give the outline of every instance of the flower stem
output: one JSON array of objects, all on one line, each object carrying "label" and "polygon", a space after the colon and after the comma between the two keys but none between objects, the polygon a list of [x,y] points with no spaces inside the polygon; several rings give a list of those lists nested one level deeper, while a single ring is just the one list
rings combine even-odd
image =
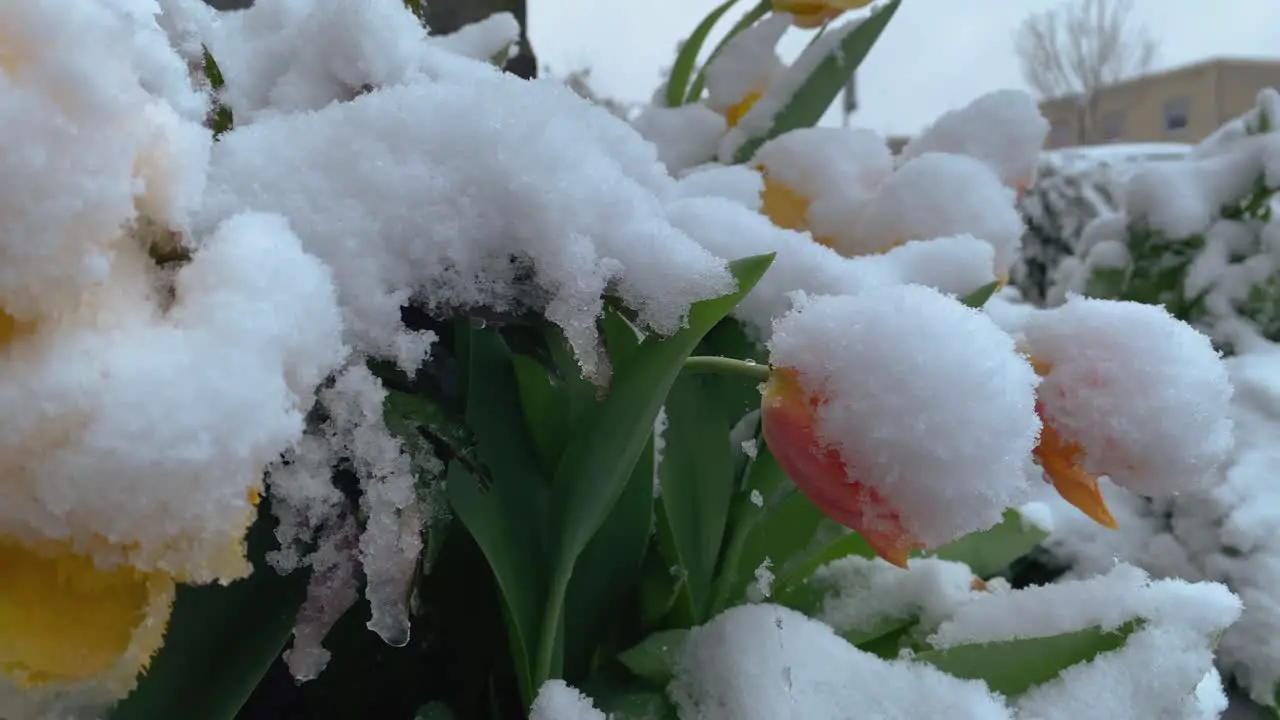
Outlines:
[{"label": "flower stem", "polygon": [[752,361],[720,356],[691,356],[684,363],[684,370],[689,372],[739,376],[760,382],[767,381],[771,370],[769,366]]}]

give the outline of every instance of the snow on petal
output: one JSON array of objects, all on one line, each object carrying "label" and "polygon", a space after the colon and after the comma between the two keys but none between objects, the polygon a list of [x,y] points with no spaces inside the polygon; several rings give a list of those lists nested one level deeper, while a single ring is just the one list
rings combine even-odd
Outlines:
[{"label": "snow on petal", "polygon": [[965,155],[984,162],[994,171],[1005,186],[1018,190],[1026,189],[1033,180],[1043,144],[1049,132],[1049,123],[1042,117],[1032,96],[1022,91],[1002,90],[982,95],[964,107],[945,113],[907,143],[899,156],[903,163],[930,151]]},{"label": "snow on petal", "polygon": [[996,275],[1007,276],[1022,238],[1023,223],[1014,206],[1015,192],[1003,186],[994,172],[985,163],[966,156],[930,152],[911,159],[885,180],[869,200],[859,223],[836,238],[836,249],[845,255],[865,254],[911,240],[922,240],[961,234],[969,234],[991,244],[995,251]]},{"label": "snow on petal", "polygon": [[841,454],[846,476],[820,478],[825,486],[858,481],[877,491],[901,516],[905,529],[930,548],[999,522],[1005,509],[1029,498],[1024,466],[1041,429],[1034,410],[1037,376],[1015,349],[1013,340],[986,316],[934,290],[914,284],[871,289],[854,296],[801,297],[794,311],[776,321],[769,345],[772,366],[794,371],[805,391],[816,400],[816,435],[821,444]]},{"label": "snow on petal", "polygon": [[657,162],[654,148],[623,122],[553,81],[529,82],[497,73],[481,81],[393,87],[312,113],[265,120],[227,133],[215,147],[205,222],[244,206],[279,212],[288,217],[310,250],[334,267],[353,345],[414,368],[425,355],[426,342],[410,343],[400,322],[400,307],[412,299],[437,312],[457,312],[480,306],[512,312],[532,305],[562,327],[588,375],[601,370],[595,321],[608,288],[637,310],[641,324],[663,334],[679,329],[691,303],[722,294],[734,287],[722,260],[705,251],[666,219],[662,198],[675,193],[676,183]]},{"label": "snow on petal", "polygon": [[1226,368],[1208,338],[1155,305],[1074,297],[1063,306],[1031,315],[1022,327],[1027,349],[1036,361],[1049,368],[1038,393],[1046,421],[1066,440],[1084,448],[1083,468],[1094,475],[1106,475],[1119,484],[1144,495],[1156,496],[1209,487],[1220,481],[1219,469],[1233,445],[1233,424],[1229,416],[1233,390]]}]

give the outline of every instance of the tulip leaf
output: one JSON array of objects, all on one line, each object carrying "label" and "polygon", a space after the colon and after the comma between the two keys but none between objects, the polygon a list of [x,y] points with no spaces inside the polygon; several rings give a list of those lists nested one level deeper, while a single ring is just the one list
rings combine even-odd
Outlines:
[{"label": "tulip leaf", "polygon": [[176,717],[192,720],[232,720],[289,641],[298,610],[306,595],[307,573],[298,571],[283,577],[265,563],[265,554],[276,545],[273,535],[274,520],[269,511],[269,498],[265,498],[248,536],[248,553],[254,564],[254,574],[228,585],[180,586],[163,645],[135,690],[110,711],[108,720],[147,720]]},{"label": "tulip leaf", "polygon": [[980,309],[994,296],[1001,286],[1001,281],[995,280],[982,286],[960,299],[961,303],[971,308]]},{"label": "tulip leaf", "polygon": [[614,369],[613,383],[607,396],[578,423],[560,461],[552,487],[552,526],[558,534],[551,557],[553,570],[541,627],[535,676],[537,684],[560,673],[553,665],[556,640],[561,635],[565,597],[577,560],[592,537],[598,532],[627,486],[637,462],[650,439],[657,416],[685,362],[706,333],[738,304],[760,279],[773,261],[773,253],[730,262],[729,268],[737,281],[736,291],[692,305],[685,327],[667,338],[649,337]]},{"label": "tulip leaf", "polygon": [[959,678],[982,680],[994,691],[1014,698],[1035,686],[1055,679],[1061,671],[1073,665],[1091,660],[1100,654],[1119,649],[1142,624],[1137,621],[1131,621],[1110,631],[1095,627],[1061,635],[961,645],[915,653],[913,660],[924,662]]},{"label": "tulip leaf", "polygon": [[682,650],[689,633],[689,629],[672,629],[653,633],[637,645],[619,654],[618,658],[622,664],[638,676],[664,687],[673,676]]},{"label": "tulip leaf", "polygon": [[940,548],[933,554],[940,559],[966,563],[973,570],[974,574],[984,579],[991,578],[1007,568],[1015,561],[1029,553],[1048,537],[1048,532],[1025,517],[1015,509],[1008,509],[1000,523],[987,530],[966,535]]},{"label": "tulip leaf", "polygon": [[697,57],[713,27],[721,18],[739,0],[726,0],[708,14],[695,28],[691,36],[682,43],[668,79],[666,90],[666,106],[677,107],[685,103],[687,87],[697,61]]},{"label": "tulip leaf", "polygon": [[692,624],[705,623],[713,579],[735,488],[734,457],[728,425],[714,402],[715,397],[702,376],[686,374],[675,381],[665,403],[667,423],[659,472],[665,520],[669,528],[674,556],[667,559],[681,569],[685,580],[682,592],[689,593],[689,605],[693,611]]},{"label": "tulip leaf", "polygon": [[840,41],[814,69],[783,107],[775,113],[766,133],[748,140],[734,154],[734,163],[748,163],[759,147],[769,140],[793,130],[815,126],[865,58],[883,32],[901,4],[901,0],[891,0],[859,22],[856,27],[844,34]]},{"label": "tulip leaf", "polygon": [[676,708],[668,698],[664,689],[638,677],[626,676],[624,671],[594,676],[581,684],[581,690],[592,699],[595,706],[611,720],[678,720]]},{"label": "tulip leaf", "polygon": [[440,702],[432,702],[419,709],[415,715],[414,720],[457,720],[457,716],[450,707]]},{"label": "tulip leaf", "polygon": [[531,700],[538,685],[533,684],[531,667],[546,577],[545,549],[547,481],[540,475],[538,455],[526,430],[511,353],[495,329],[470,328],[467,343],[468,366],[467,371],[466,421],[474,433],[478,458],[491,476],[491,485],[486,491],[462,463],[455,460],[448,468],[446,480],[449,501],[457,517],[475,539],[492,570],[502,596],[515,668],[525,698]]}]

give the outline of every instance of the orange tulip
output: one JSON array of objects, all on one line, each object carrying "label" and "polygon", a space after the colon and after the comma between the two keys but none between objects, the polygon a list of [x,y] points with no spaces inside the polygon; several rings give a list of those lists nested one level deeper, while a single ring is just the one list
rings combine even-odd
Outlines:
[{"label": "orange tulip", "polygon": [[[1043,426],[1039,443],[1032,454],[1060,496],[1099,524],[1115,530],[1118,525],[1106,504],[1097,477],[1085,471],[1082,466],[1085,451],[1079,444],[1067,441],[1047,420],[1041,403],[1037,402],[1036,409],[1041,418]],[[1032,359],[1031,364],[1042,378],[1051,370],[1050,364]]]},{"label": "orange tulip", "polygon": [[773,8],[775,12],[783,12],[791,14],[794,18],[793,25],[800,28],[809,29],[816,28],[836,18],[847,11],[864,7],[871,4],[872,0],[773,0]]},{"label": "orange tulip", "polygon": [[801,492],[827,516],[858,533],[882,559],[899,567],[906,567],[909,553],[924,546],[903,527],[899,513],[873,488],[859,481],[851,463],[838,450],[823,443],[815,433],[816,412],[828,399],[806,391],[797,372],[786,367],[771,371],[763,393],[762,426],[765,441],[780,466]]}]

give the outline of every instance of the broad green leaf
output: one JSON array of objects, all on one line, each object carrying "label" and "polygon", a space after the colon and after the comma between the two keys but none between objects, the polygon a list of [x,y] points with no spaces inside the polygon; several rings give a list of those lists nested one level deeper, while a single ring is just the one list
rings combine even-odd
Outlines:
[{"label": "broad green leaf", "polygon": [[775,574],[784,569],[783,563],[799,554],[812,544],[822,516],[793,486],[764,443],[758,440],[755,459],[748,465],[743,488],[734,499],[729,531],[729,538],[717,576],[711,611],[712,616],[743,599],[747,587],[755,581],[755,571],[768,559]]},{"label": "broad green leaf", "polygon": [[[726,318],[716,325],[707,335],[696,351],[696,355],[717,356],[752,361],[764,366],[768,364],[767,350],[759,343],[749,337],[741,322],[734,318]],[[724,414],[729,425],[733,426],[748,412],[759,409],[761,405],[761,395],[758,385],[741,377],[710,373],[702,374],[703,383],[717,396],[715,402]]]},{"label": "broad green leaf", "polygon": [[727,423],[715,404],[715,397],[700,375],[682,375],[672,386],[666,404],[667,425],[662,460],[659,471],[666,520],[669,526],[676,556],[668,559],[683,569],[685,576],[685,587],[695,611],[694,624],[705,623],[711,589],[735,488],[734,457]]},{"label": "broad green leaf", "polygon": [[855,556],[866,558],[874,557],[874,552],[868,543],[858,533],[849,531],[841,534],[835,539],[814,552],[804,555],[795,567],[779,577],[778,584],[781,593],[785,588],[797,587],[806,582],[818,569],[827,564],[846,557]]},{"label": "broad green leaf", "polygon": [[978,309],[982,308],[1001,287],[1001,282],[997,280],[982,286],[960,299],[961,303],[972,308]]},{"label": "broad green leaf", "polygon": [[265,554],[276,546],[273,534],[274,521],[266,498],[248,535],[248,554],[254,565],[253,575],[228,585],[180,586],[162,647],[136,689],[109,713],[108,720],[149,720],[176,717],[192,720],[233,720],[258,683],[287,644],[306,591],[307,573],[299,571],[283,577],[265,563]]},{"label": "broad green leaf", "polygon": [[738,0],[726,0],[714,9],[698,24],[688,39],[682,44],[671,71],[666,90],[666,106],[677,107],[684,104],[689,80],[697,61],[697,57],[711,30],[720,19]]},{"label": "broad green leaf", "polygon": [[642,642],[619,655],[619,661],[636,675],[659,685],[665,686],[673,675],[685,641],[689,633],[688,629],[674,629],[657,632],[647,637]]},{"label": "broad green leaf", "polygon": [[743,144],[735,154],[734,161],[739,164],[748,162],[762,144],[789,131],[816,125],[833,101],[846,85],[849,78],[863,61],[898,9],[902,0],[891,0],[865,19],[855,28],[848,32],[797,90],[787,104],[776,113],[766,134],[752,139]]},{"label": "broad green leaf", "polygon": [[604,524],[588,544],[576,563],[566,599],[565,636],[565,675],[571,677],[584,673],[599,648],[618,628],[618,621],[631,621],[630,617],[617,611],[625,606],[628,595],[640,580],[642,564],[649,545],[653,523],[653,489],[654,463],[653,442],[651,437],[644,452],[634,467],[631,478]]},{"label": "broad green leaf", "polygon": [[976,575],[985,579],[997,575],[1016,560],[1026,555],[1047,538],[1048,533],[1025,518],[1016,509],[1008,509],[1000,523],[987,530],[962,537],[938,549],[933,555],[941,559],[966,563]]},{"label": "broad green leaf", "polygon": [[663,689],[634,677],[620,677],[625,671],[620,672],[594,676],[582,684],[581,690],[592,699],[597,709],[606,714],[610,720],[679,720],[675,709]]},{"label": "broad green leaf", "polygon": [[546,585],[546,481],[539,472],[538,457],[526,432],[510,351],[495,330],[474,329],[469,330],[468,359],[467,422],[474,432],[479,459],[489,471],[493,484],[486,492],[460,462],[451,462],[446,479],[449,498],[456,515],[475,539],[487,559],[502,595],[507,615],[514,662],[524,696],[531,701],[537,686],[532,680],[532,668],[540,613]]},{"label": "broad green leaf", "polygon": [[773,254],[741,259],[728,264],[739,285],[733,293],[697,303],[691,308],[686,327],[667,338],[647,338],[630,357],[616,366],[611,391],[590,414],[575,425],[575,432],[559,464],[552,489],[553,526],[559,534],[552,557],[554,569],[540,637],[536,679],[539,683],[557,672],[551,665],[552,645],[562,623],[564,598],[577,559],[619,499],[653,431],[654,421],[685,361],[709,329],[727,315],[754,286],[773,261]]},{"label": "broad green leaf", "polygon": [[415,716],[414,720],[457,720],[457,715],[448,706],[443,703],[437,702],[432,702],[419,709]]},{"label": "broad green leaf", "polygon": [[695,78],[684,101],[688,103],[699,101],[706,87],[706,68],[719,54],[727,43],[744,30],[750,27],[772,10],[772,0],[759,0],[756,5],[734,24],[726,35],[719,41],[710,54]]},{"label": "broad green leaf", "polygon": [[526,427],[534,445],[540,461],[540,466],[548,477],[552,475],[567,442],[571,408],[566,391],[556,385],[547,368],[533,358],[523,355],[513,355],[512,360]]},{"label": "broad green leaf", "polygon": [[1018,696],[1034,686],[1053,680],[1067,667],[1090,660],[1100,654],[1120,648],[1140,625],[1137,621],[1131,621],[1110,632],[1097,627],[1066,634],[1046,637],[964,645],[915,653],[913,660],[934,666],[958,678],[983,680],[994,691],[1010,697]]}]

